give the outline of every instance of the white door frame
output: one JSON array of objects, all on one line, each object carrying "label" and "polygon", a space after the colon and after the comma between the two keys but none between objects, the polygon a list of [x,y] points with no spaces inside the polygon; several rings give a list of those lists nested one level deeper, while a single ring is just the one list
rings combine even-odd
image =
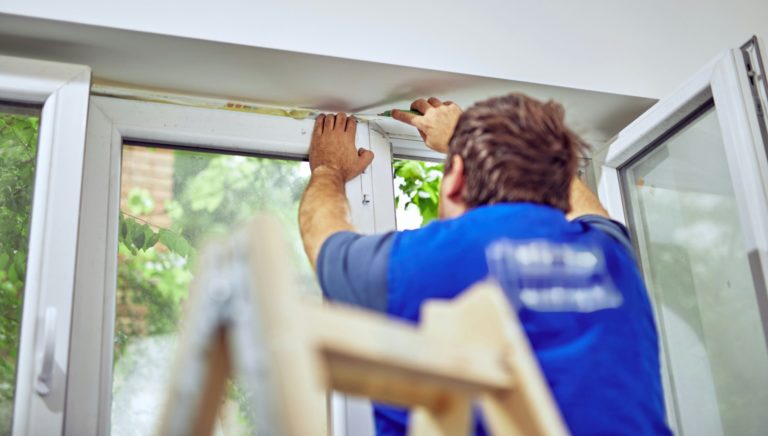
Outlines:
[{"label": "white door frame", "polygon": [[86,66],[0,56],[0,99],[42,106],[37,151],[29,247],[20,332],[16,387],[14,396],[13,435],[42,434],[60,434],[62,427],[66,376],[68,369],[69,339],[75,267],[76,241],[86,124],[91,74],[90,68]]},{"label": "white door frame", "polygon": [[[621,170],[640,156],[646,153],[689,122],[701,108],[713,102],[722,131],[744,241],[756,289],[764,336],[768,342],[768,292],[766,288],[768,273],[768,158],[756,103],[765,106],[766,102],[758,103],[753,97],[753,86],[745,64],[745,51],[756,48],[759,41],[755,38],[740,49],[729,50],[716,58],[669,96],[661,100],[619,133],[609,145],[601,169],[598,186],[599,197],[613,218],[626,224],[628,219],[622,191]],[[669,375],[665,372],[663,376],[666,397],[671,400]],[[672,424],[677,418],[669,400],[667,404],[668,418]],[[640,257],[641,263],[648,261]]]}]

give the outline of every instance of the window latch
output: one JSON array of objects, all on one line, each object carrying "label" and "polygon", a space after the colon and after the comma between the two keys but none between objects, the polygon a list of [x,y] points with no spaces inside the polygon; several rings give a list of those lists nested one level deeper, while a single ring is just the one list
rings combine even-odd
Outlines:
[{"label": "window latch", "polygon": [[47,307],[44,318],[42,339],[37,356],[37,375],[35,381],[35,389],[40,396],[45,396],[50,393],[53,375],[55,351],[56,331],[56,309],[53,307]]}]

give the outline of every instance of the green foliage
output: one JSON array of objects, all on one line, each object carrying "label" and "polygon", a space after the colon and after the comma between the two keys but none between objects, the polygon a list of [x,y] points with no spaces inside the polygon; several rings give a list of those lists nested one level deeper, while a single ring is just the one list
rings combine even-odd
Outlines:
[{"label": "green foliage", "polygon": [[440,185],[444,168],[443,164],[430,163],[422,161],[408,160],[396,160],[393,165],[396,183],[402,193],[397,195],[395,201],[398,206],[403,202],[406,207],[415,206],[419,211],[422,218],[422,227],[438,217],[438,209]]},{"label": "green foliage", "polygon": [[255,423],[251,422],[250,417],[254,415],[252,408],[251,397],[246,391],[237,384],[229,380],[227,391],[227,398],[234,401],[237,405],[238,409],[236,411],[237,425],[238,429],[236,434],[245,436],[246,435],[257,435]]},{"label": "green foliage", "polygon": [[39,121],[38,117],[4,114],[0,114],[0,401],[10,400],[13,396],[22,301],[27,260],[30,217]]},{"label": "green foliage", "polygon": [[133,215],[147,215],[153,212],[155,207],[155,203],[149,191],[145,189],[135,188],[128,194],[127,201],[127,205]]},{"label": "green foliage", "polygon": [[181,304],[192,278],[192,274],[188,266],[195,251],[184,237],[175,232],[165,229],[154,230],[148,223],[136,217],[121,212],[119,219],[119,242],[118,253],[120,264],[118,269],[117,298],[118,307],[129,308],[141,308],[142,323],[125,323],[117,326],[115,334],[116,353],[118,357],[133,337],[171,333],[176,331],[181,311]]},{"label": "green foliage", "polygon": [[225,234],[234,226],[247,220],[260,211],[268,211],[286,222],[295,222],[299,200],[307,181],[307,175],[300,175],[300,162],[270,159],[263,159],[232,155],[219,155],[186,151],[176,152],[174,164],[175,187],[173,200],[166,205],[175,228],[196,247],[208,237]]},{"label": "green foliage", "polygon": [[115,333],[116,351],[119,356],[130,341],[136,337],[167,334],[176,332],[181,313],[181,303],[187,294],[187,290],[192,278],[187,259],[179,254],[169,251],[158,245],[135,253],[130,252],[125,244],[121,244],[119,252],[121,259],[118,275],[118,306],[125,308],[142,308],[142,322],[120,324]]}]

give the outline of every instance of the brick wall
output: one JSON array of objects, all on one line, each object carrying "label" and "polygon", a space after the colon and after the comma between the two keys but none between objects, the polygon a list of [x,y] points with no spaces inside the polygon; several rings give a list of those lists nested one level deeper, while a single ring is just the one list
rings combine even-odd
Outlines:
[{"label": "brick wall", "polygon": [[129,193],[136,188],[142,188],[148,190],[155,201],[155,209],[151,214],[139,216],[146,220],[157,226],[167,228],[171,225],[170,219],[165,212],[165,203],[173,197],[173,172],[174,154],[173,150],[134,146],[124,146],[123,151],[123,159],[121,181],[121,210],[130,213],[126,203]]},{"label": "brick wall", "polygon": [[[155,203],[154,211],[137,217],[143,220],[148,221],[155,231],[158,227],[167,228],[171,227],[171,221],[166,211],[165,203],[173,198],[173,174],[174,154],[173,150],[136,146],[124,146],[122,153],[121,195],[120,208],[124,213],[133,215],[126,203],[130,192],[134,189],[139,188],[149,191]],[[130,301],[126,296],[125,290],[117,289],[116,321],[115,326],[117,332],[143,336],[147,333],[146,323],[147,307]]]}]

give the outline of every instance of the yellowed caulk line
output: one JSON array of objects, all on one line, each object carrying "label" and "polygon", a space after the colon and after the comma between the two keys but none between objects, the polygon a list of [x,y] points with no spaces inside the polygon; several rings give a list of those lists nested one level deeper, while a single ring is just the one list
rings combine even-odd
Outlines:
[{"label": "yellowed caulk line", "polygon": [[[179,94],[157,90],[148,90],[115,85],[110,82],[98,81],[92,87],[92,94],[129,100],[155,103],[168,104],[206,109],[225,110],[273,116],[286,117],[301,120],[315,117],[323,112],[315,109],[284,107],[217,99],[206,97]],[[365,121],[386,118],[386,116],[371,114],[354,114],[358,119]]]}]

